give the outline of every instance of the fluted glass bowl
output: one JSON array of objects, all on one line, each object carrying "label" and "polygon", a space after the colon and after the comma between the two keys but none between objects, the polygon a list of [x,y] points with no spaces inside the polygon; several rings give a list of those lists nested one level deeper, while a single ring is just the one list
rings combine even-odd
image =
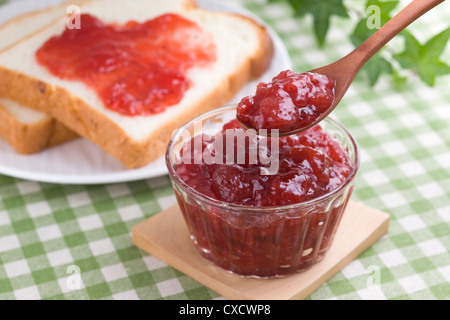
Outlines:
[{"label": "fluted glass bowl", "polygon": [[194,244],[202,256],[217,266],[228,271],[242,276],[264,278],[283,276],[306,270],[323,258],[330,246],[354,187],[356,173],[359,167],[359,160],[357,144],[346,129],[335,121],[328,118],[319,124],[323,129],[338,140],[350,158],[353,167],[349,176],[339,187],[329,193],[309,201],[286,206],[274,207],[258,207],[235,205],[210,198],[193,189],[178,176],[174,168],[180,159],[186,136],[192,136],[203,133],[199,129],[199,125],[210,132],[215,130],[220,131],[223,125],[237,116],[235,106],[230,106],[217,109],[200,116],[186,124],[174,133],[166,154],[166,163],[177,200]]}]

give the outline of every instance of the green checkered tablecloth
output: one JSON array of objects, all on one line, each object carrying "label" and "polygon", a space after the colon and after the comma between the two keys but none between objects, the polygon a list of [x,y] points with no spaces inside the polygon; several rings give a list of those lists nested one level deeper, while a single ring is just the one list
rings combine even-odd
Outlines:
[{"label": "green checkered tablecloth", "polygon": [[[308,298],[313,300],[324,299],[450,299],[450,76],[439,77],[435,88],[428,87],[417,79],[410,79],[406,87],[400,90],[392,88],[390,81],[385,78],[374,88],[370,88],[363,77],[358,77],[333,117],[343,123],[355,137],[361,148],[362,160],[353,199],[391,214],[390,232],[340,271]],[[56,185],[22,180],[0,175],[0,299],[221,299],[221,296],[157,259],[136,248],[132,243],[130,231],[134,225],[175,203],[168,177],[119,184],[86,186]],[[301,71],[332,62],[350,51],[352,47],[348,37],[355,23],[334,17],[326,46],[322,50],[316,46],[312,31],[310,18],[294,19],[290,8],[281,3],[269,3],[264,0],[241,0],[236,2],[256,13],[276,30],[287,47],[296,70]],[[450,4],[446,2],[440,9],[429,13],[410,28],[418,38],[423,40],[449,26],[450,16]],[[443,58],[450,63],[449,46]],[[394,45],[402,46],[402,40],[393,40]]]}]

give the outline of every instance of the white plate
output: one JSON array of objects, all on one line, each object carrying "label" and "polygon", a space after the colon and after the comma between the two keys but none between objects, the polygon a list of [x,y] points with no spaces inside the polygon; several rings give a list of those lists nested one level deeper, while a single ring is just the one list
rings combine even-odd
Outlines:
[{"label": "white plate", "polygon": [[[141,168],[133,170],[126,169],[119,161],[104,152],[94,144],[85,139],[78,139],[33,155],[24,156],[18,154],[6,143],[0,140],[0,173],[6,175],[24,179],[42,182],[65,184],[101,184],[126,182],[156,177],[167,174],[167,171],[163,157]],[[291,69],[291,62],[287,50],[280,39],[272,29],[267,26],[275,46],[275,55],[270,69],[260,78],[246,85],[229,103],[237,103],[243,97],[254,93],[257,84],[262,81],[268,82],[282,70]],[[0,24],[14,16],[60,3],[63,0],[20,0],[0,7]],[[198,0],[198,6],[212,10],[241,13],[251,17],[263,24],[263,22],[254,15],[241,7],[222,1],[210,0]]]}]

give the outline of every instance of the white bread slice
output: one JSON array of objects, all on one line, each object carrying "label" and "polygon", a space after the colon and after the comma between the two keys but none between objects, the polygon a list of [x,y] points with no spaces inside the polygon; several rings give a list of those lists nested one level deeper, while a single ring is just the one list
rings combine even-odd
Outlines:
[{"label": "white bread slice", "polygon": [[[90,3],[90,7],[93,9],[97,6],[105,6],[105,3],[100,2],[95,4],[95,0],[68,0],[58,5],[35,11],[15,17],[0,26],[0,51],[12,45],[18,41],[35,33],[46,26],[53,24],[58,19],[66,15],[69,7],[74,5],[80,7],[82,7]],[[160,5],[161,11],[180,10],[189,9],[197,7],[195,0],[164,0]],[[143,0],[152,6],[155,1],[148,0],[150,1]],[[139,1],[133,0],[136,4],[135,8],[142,4],[138,4]],[[102,10],[101,7],[94,10]]]},{"label": "white bread slice", "polygon": [[58,19],[62,17],[66,14],[68,6],[72,4],[78,5],[82,1],[72,2],[65,2],[59,5],[40,10],[35,11],[15,17],[6,22],[0,26],[0,31],[1,35],[0,40],[0,50],[8,47],[20,40],[36,32],[40,29],[55,22]]},{"label": "white bread slice", "polygon": [[14,148],[19,154],[33,154],[47,148],[55,146],[79,137],[76,133],[68,128],[58,121],[44,113],[25,107],[14,101],[6,98],[0,98],[0,136]]},{"label": "white bread slice", "polygon": [[[217,50],[217,61],[207,68],[194,68],[187,72],[192,84],[178,104],[157,115],[130,117],[119,114],[106,108],[95,92],[83,83],[75,81],[66,81],[52,75],[35,60],[35,53],[42,44],[52,36],[61,34],[65,27],[64,19],[59,21],[0,53],[0,94],[17,100],[36,109],[47,112],[76,132],[94,142],[104,150],[117,158],[128,168],[137,168],[145,165],[163,154],[172,133],[175,129],[193,117],[208,110],[222,105],[230,100],[246,82],[261,75],[269,67],[273,53],[273,45],[266,29],[249,18],[236,14],[214,12],[199,9],[171,10],[200,25],[203,29],[212,34]],[[122,23],[132,20],[142,22],[153,18],[166,11],[167,1],[137,0],[132,1],[112,0],[96,0],[81,7],[83,13],[90,13],[106,23]]]},{"label": "white bread slice", "polygon": [[[60,144],[78,137],[76,133],[71,130],[45,113],[31,109],[12,100],[4,98],[0,98],[0,137],[10,144],[19,154],[32,154],[41,151],[46,148]],[[20,40],[53,23],[58,19],[64,16],[69,5],[73,3],[78,4],[83,3],[80,1],[77,2],[63,3],[57,6],[21,15],[10,20],[0,26],[0,50],[7,48]]]},{"label": "white bread slice", "polygon": [[[79,135],[65,126],[61,123],[45,113],[31,109],[15,101],[0,97],[0,137],[10,144],[19,154],[32,154],[79,137]],[[35,11],[15,17],[0,26],[0,51],[5,49],[13,45],[17,42],[37,32],[44,27],[52,24],[66,15],[68,7],[73,5],[82,6],[94,0],[79,0],[77,1],[69,1],[44,9]],[[196,7],[196,3],[192,0],[172,0],[165,2],[165,7],[167,11],[174,9],[179,10],[188,9]]]}]

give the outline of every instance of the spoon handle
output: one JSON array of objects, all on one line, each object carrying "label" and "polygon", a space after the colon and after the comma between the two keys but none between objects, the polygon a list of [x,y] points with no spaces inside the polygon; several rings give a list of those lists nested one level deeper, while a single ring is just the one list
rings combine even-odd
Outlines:
[{"label": "spoon handle", "polygon": [[369,38],[354,51],[349,55],[354,64],[358,64],[358,69],[364,65],[370,58],[393,38],[409,25],[421,16],[444,1],[446,0],[415,0],[402,10]]}]

